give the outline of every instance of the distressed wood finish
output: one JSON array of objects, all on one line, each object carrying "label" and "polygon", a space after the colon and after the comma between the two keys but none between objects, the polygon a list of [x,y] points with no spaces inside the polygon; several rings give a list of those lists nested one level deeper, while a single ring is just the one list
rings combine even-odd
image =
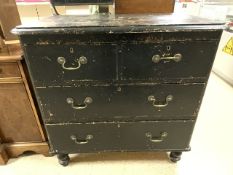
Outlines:
[{"label": "distressed wood finish", "polygon": [[[88,33],[95,34],[104,34],[108,33],[110,34],[119,33],[123,34],[134,33],[140,33],[135,36],[139,36],[144,33],[165,32],[173,32],[178,33],[186,31],[187,32],[195,31],[204,32],[210,33],[215,31],[221,34],[223,27],[224,22],[215,20],[206,20],[205,18],[201,18],[193,16],[186,16],[177,14],[173,14],[165,15],[108,15],[108,14],[84,16],[73,16],[75,15],[67,16],[52,16],[39,21],[34,22],[26,24],[19,26],[12,31],[14,33],[20,35],[27,34],[25,35],[46,34],[78,34],[84,34]],[[50,42],[48,39],[43,42],[45,44]],[[72,38],[74,37],[68,36],[66,38]],[[42,38],[36,38],[40,40]],[[56,41],[60,42],[59,40]]]},{"label": "distressed wood finish", "polygon": [[[116,68],[116,46],[112,45],[69,45],[65,46],[61,45],[54,45],[50,46],[41,46],[36,48],[33,46],[29,46],[25,49],[28,50],[28,57],[34,58],[31,64],[34,71],[32,72],[33,80],[38,82],[38,84],[41,82],[48,85],[52,82],[61,83],[68,81],[70,82],[77,80],[109,80],[116,79],[116,71],[112,71]],[[58,58],[60,57],[64,58],[66,62],[64,65],[67,68],[78,68],[78,63],[77,58],[85,57],[87,61],[86,64],[81,64],[80,68],[76,70],[67,70],[63,68],[61,64],[58,63]],[[48,75],[48,71],[41,72],[41,69],[48,70],[52,70]],[[88,47],[90,49],[88,53],[86,49]]]},{"label": "distressed wood finish", "polygon": [[[146,81],[151,80],[159,82],[163,80],[164,81],[176,82],[185,80],[188,81],[196,78],[203,82],[207,80],[209,71],[215,56],[215,51],[218,45],[218,41],[195,41],[195,38],[191,41],[182,41],[178,42],[169,40],[161,42],[149,43],[142,43],[137,41],[120,45],[116,43],[116,39],[114,43],[107,44],[103,41],[93,44],[87,43],[92,39],[87,38],[82,44],[66,44],[62,45],[56,44],[47,44],[34,47],[34,45],[26,46],[25,49],[28,53],[28,57],[33,58],[31,61],[32,76],[37,86],[51,85],[53,84],[58,85],[69,84],[77,82],[103,81],[120,80],[125,80],[129,81],[133,80]],[[62,68],[62,65],[58,63],[58,58],[63,57],[67,62],[63,65],[68,68],[70,67],[74,68],[78,67],[77,59],[81,58],[83,56],[87,59],[87,63],[81,65],[79,69],[70,71]],[[152,61],[155,55],[162,57],[172,57],[179,53],[182,57],[180,61],[174,61],[162,60],[156,63]],[[48,70],[53,70],[48,73],[47,71],[41,72],[41,69]],[[69,40],[65,40],[65,43],[73,42]],[[91,50],[89,52],[85,51],[87,47]],[[131,37],[126,38],[132,42]],[[208,50],[204,48],[210,48]]]},{"label": "distressed wood finish", "polygon": [[182,151],[189,151],[189,143],[205,89],[223,27],[223,23],[194,17],[183,17],[174,15],[119,15],[113,16],[105,15],[76,17],[72,16],[58,16],[50,17],[34,24],[19,26],[12,31],[19,35],[24,51],[27,65],[40,109],[49,137],[51,152],[58,154],[59,163],[64,166],[68,165],[70,159],[68,154],[79,152],[130,151],[171,151],[170,158],[173,162],[180,160]]},{"label": "distressed wood finish", "polygon": [[[164,121],[159,121],[155,122],[135,122],[120,123],[122,122],[114,123],[98,123],[94,125],[90,124],[69,124],[51,125],[47,125],[47,129],[51,137],[51,141],[53,152],[71,153],[84,152],[84,153],[104,151],[138,151],[145,150],[143,151],[170,150],[189,150],[189,142],[191,137],[191,133],[194,125],[194,121],[174,121],[170,122]],[[161,139],[161,134],[165,132],[168,134]],[[88,140],[86,139],[87,135],[91,135],[93,137]],[[154,141],[148,135],[149,132],[151,134]],[[70,136],[75,136],[77,140],[75,140]],[[78,142],[87,142],[82,144]],[[63,140],[62,144],[60,140]]]},{"label": "distressed wood finish", "polygon": [[[203,82],[207,80],[210,68],[215,57],[215,49],[217,51],[218,41],[198,41],[176,42],[168,41],[163,43],[143,44],[131,44],[123,45],[121,57],[122,64],[121,71],[121,79],[126,80],[146,80],[144,79],[155,80],[162,79],[166,81],[171,80],[175,82],[179,81],[183,79],[193,79],[198,78],[203,79]],[[180,60],[175,61],[171,61],[164,59],[157,62],[153,62],[153,57],[157,56],[162,57],[173,57],[177,54],[180,54],[181,56]]]},{"label": "distressed wood finish", "polygon": [[[199,99],[203,96],[203,92],[204,84],[198,84],[186,86],[187,85],[177,85],[166,84],[162,85],[158,85],[150,86],[146,85],[136,86],[128,86],[124,85],[103,87],[103,86],[96,87],[84,85],[80,87],[58,88],[39,88],[37,91],[40,97],[39,102],[40,107],[43,109],[44,119],[47,123],[79,122],[94,122],[109,121],[107,122],[122,121],[163,120],[191,119],[195,119],[200,105]],[[71,97],[74,101],[74,106],[84,105],[84,100],[88,97],[92,98],[93,102],[87,105],[87,108],[80,110],[72,108],[72,105],[67,103],[67,99]],[[153,106],[153,102],[148,101],[149,96],[153,96],[158,100],[154,103],[158,105],[166,103],[166,98],[170,95],[174,96],[173,97],[172,101],[168,102],[168,107],[162,108]]]}]

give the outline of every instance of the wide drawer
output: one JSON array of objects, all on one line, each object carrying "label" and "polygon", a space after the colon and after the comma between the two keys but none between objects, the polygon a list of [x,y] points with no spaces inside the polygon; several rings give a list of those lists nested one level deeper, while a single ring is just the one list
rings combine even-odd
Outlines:
[{"label": "wide drawer", "polygon": [[218,45],[218,41],[198,41],[178,42],[174,42],[170,41],[170,42],[157,43],[153,44],[128,44],[123,46],[120,58],[121,58],[121,74],[120,76],[122,80],[147,80],[145,81],[158,80],[178,82],[189,79],[195,82],[195,78],[200,82],[205,82],[208,78],[209,73],[211,69],[213,61],[215,57],[216,50]]},{"label": "wide drawer", "polygon": [[21,76],[21,74],[17,63],[15,62],[8,62],[10,63],[4,62],[0,62],[0,79],[3,78],[20,78]]},{"label": "wide drawer", "polygon": [[114,45],[108,44],[95,45],[87,44],[81,45],[51,45],[31,46],[27,46],[26,49],[27,54],[26,59],[32,79],[35,85],[40,85],[45,84],[49,85],[54,83],[58,83],[71,82],[79,80],[85,81],[96,80],[111,80],[116,79],[116,50]]},{"label": "wide drawer", "polygon": [[49,140],[52,151],[62,153],[92,152],[111,151],[139,151],[168,150],[185,150],[189,149],[189,144],[193,129],[194,125],[194,121],[166,121],[144,122],[117,123],[75,124],[64,124],[46,125],[49,137]]},{"label": "wide drawer", "polygon": [[49,123],[64,122],[85,122],[108,121],[141,121],[148,120],[187,119],[196,118],[204,90],[204,84],[185,85],[165,84],[166,85],[144,86],[130,86],[124,85],[120,86],[96,87],[91,86],[67,88],[41,88],[37,89],[39,104],[43,112],[44,120]]}]

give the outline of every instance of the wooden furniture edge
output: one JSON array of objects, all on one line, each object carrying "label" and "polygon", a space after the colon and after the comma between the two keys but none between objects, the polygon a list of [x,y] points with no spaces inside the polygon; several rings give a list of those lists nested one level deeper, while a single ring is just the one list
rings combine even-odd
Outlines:
[{"label": "wooden furniture edge", "polygon": [[8,84],[9,83],[23,83],[23,79],[18,77],[16,78],[0,78],[0,84],[4,83]]},{"label": "wooden furniture edge", "polygon": [[7,153],[5,149],[5,145],[4,145],[0,143],[0,165],[5,165],[7,162],[9,158]]},{"label": "wooden furniture edge", "polygon": [[23,153],[28,152],[33,152],[39,154],[41,154],[47,157],[52,155],[49,152],[49,147],[47,142],[27,142],[25,143],[20,143],[0,144],[0,165],[5,165],[11,157],[12,158],[16,158],[23,154]]},{"label": "wooden furniture edge", "polygon": [[[20,68],[18,62],[18,61],[22,60],[22,56],[20,55],[9,55],[5,56],[0,56],[0,64],[3,63],[11,63],[13,62],[18,64],[19,70]],[[0,83],[23,83],[22,74],[21,77],[14,77],[0,78]]]},{"label": "wooden furniture edge", "polygon": [[3,40],[5,44],[5,45],[18,44],[21,42],[18,40]]},{"label": "wooden furniture edge", "polygon": [[6,62],[10,62],[15,61],[22,60],[22,57],[21,57],[23,53],[22,52],[21,46],[20,45],[20,41],[18,40],[14,40],[10,41],[0,40],[2,45],[1,46],[6,50],[1,51],[0,57],[0,61]]},{"label": "wooden furniture edge", "polygon": [[29,100],[30,101],[33,112],[34,113],[38,128],[39,128],[40,133],[42,137],[42,141],[46,141],[46,137],[45,137],[43,129],[41,125],[41,124],[37,111],[35,107],[34,101],[32,97],[32,95],[30,91],[28,83],[24,72],[23,67],[20,61],[18,61],[19,68],[22,76],[22,80],[24,83],[25,88],[28,96]]},{"label": "wooden furniture edge", "polygon": [[0,62],[15,62],[21,60],[22,60],[22,59],[21,55],[3,55],[5,56],[0,56]]},{"label": "wooden furniture edge", "polygon": [[[22,60],[22,56],[20,55],[9,55],[5,56],[0,56],[0,62],[17,62],[19,69],[20,69],[21,77],[0,78],[0,84],[3,83],[23,83],[27,93],[27,95],[29,99],[33,113],[35,117],[37,124],[38,127],[42,138],[42,141],[46,141],[46,138],[44,134],[43,129],[41,125],[37,111],[35,107],[35,105],[31,94],[27,80],[24,72],[23,67],[20,61]],[[14,43],[11,44],[15,44],[18,40],[14,40]]]},{"label": "wooden furniture edge", "polygon": [[49,151],[49,147],[47,142],[33,142],[29,143],[27,142],[25,143],[20,143],[6,144],[5,147],[7,153],[10,158],[15,158],[24,153],[28,151],[31,151],[36,153],[41,154],[45,156],[50,156]]}]

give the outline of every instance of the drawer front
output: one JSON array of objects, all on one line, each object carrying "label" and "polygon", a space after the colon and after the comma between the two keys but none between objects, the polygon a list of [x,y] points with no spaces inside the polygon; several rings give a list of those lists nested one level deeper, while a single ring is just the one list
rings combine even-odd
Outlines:
[{"label": "drawer front", "polygon": [[42,110],[45,121],[49,123],[64,122],[81,122],[104,121],[141,121],[148,120],[181,119],[186,119],[195,118],[198,112],[205,85],[201,84],[197,84],[195,85],[167,85],[145,86],[121,86],[117,87],[113,86],[105,87],[90,87],[58,88],[49,88],[37,89],[39,97],[39,103]]},{"label": "drawer front", "polygon": [[50,125],[46,125],[49,137],[50,144],[52,151],[62,153],[93,152],[110,151],[141,151],[164,150],[186,150],[189,148],[189,144],[192,132],[194,125],[194,121],[158,121],[154,122],[147,122],[113,123],[107,123],[85,124],[70,124]]},{"label": "drawer front", "polygon": [[21,76],[21,74],[17,63],[11,63],[13,62],[6,63],[0,62],[0,79],[3,78],[20,78]]},{"label": "drawer front", "polygon": [[128,44],[123,46],[121,56],[121,74],[121,79],[126,80],[159,80],[161,79],[165,81],[174,80],[176,82],[181,80],[190,79],[200,78],[204,80],[207,80],[215,55],[218,44],[218,42],[210,41],[212,42],[204,41],[191,41],[189,42],[167,42],[155,44]]},{"label": "drawer front", "polygon": [[72,82],[79,80],[85,81],[94,80],[111,80],[116,79],[116,65],[115,46],[111,45],[90,45],[87,44],[83,45],[68,45],[30,46],[26,47],[27,54],[26,58],[30,71],[33,80],[35,85],[39,85],[44,84],[49,85],[53,83],[57,83]]}]

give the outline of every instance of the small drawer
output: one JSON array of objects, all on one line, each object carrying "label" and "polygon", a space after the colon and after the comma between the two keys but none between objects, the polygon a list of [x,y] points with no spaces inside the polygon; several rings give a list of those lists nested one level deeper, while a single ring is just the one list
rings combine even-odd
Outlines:
[{"label": "small drawer", "polygon": [[21,76],[20,70],[17,63],[13,62],[5,63],[7,62],[0,62],[0,79],[3,78],[20,78]]},{"label": "small drawer", "polygon": [[94,87],[90,86],[67,88],[47,88],[37,89],[37,93],[39,97],[39,104],[43,112],[43,116],[46,122],[50,123],[63,122],[81,122],[122,121],[134,121],[157,120],[161,120],[192,119],[196,118],[199,108],[204,89],[204,84],[186,85],[178,85],[166,84],[168,85],[144,86],[128,86],[124,85],[117,87],[113,86],[105,87]]},{"label": "small drawer", "polygon": [[75,153],[80,152],[80,153],[112,151],[138,151],[175,150],[188,150],[191,136],[194,125],[194,121],[190,120],[188,121],[165,121],[143,122],[116,123],[76,124],[62,124],[46,125],[49,137],[49,140],[52,151],[62,153]]},{"label": "small drawer", "polygon": [[181,80],[190,79],[192,80],[196,78],[206,81],[212,66],[212,63],[215,57],[216,50],[218,45],[218,41],[200,41],[178,42],[174,42],[170,41],[170,42],[157,43],[153,44],[128,44],[123,46],[120,58],[121,58],[121,74],[120,76],[122,80],[141,80],[145,81],[158,80],[178,82]]},{"label": "small drawer", "polygon": [[73,82],[77,81],[106,80],[111,80],[116,79],[116,49],[114,45],[108,44],[95,45],[87,44],[81,45],[51,45],[31,46],[27,46],[26,49],[27,54],[26,59],[29,68],[31,73],[32,79],[35,85],[50,85],[56,83],[60,84]]}]

